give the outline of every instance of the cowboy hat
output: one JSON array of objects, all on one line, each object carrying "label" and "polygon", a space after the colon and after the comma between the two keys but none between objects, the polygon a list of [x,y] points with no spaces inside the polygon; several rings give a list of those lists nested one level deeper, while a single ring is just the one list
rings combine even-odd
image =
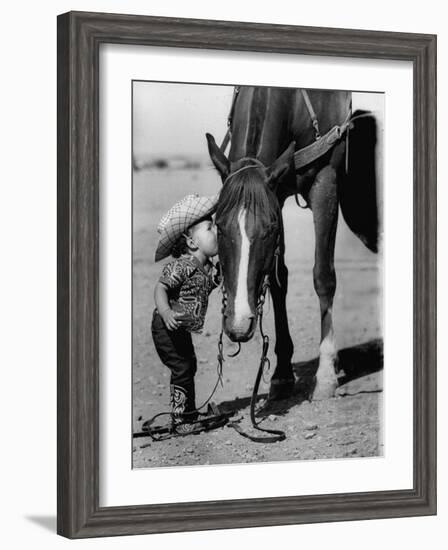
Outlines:
[{"label": "cowboy hat", "polygon": [[212,214],[216,208],[218,198],[218,194],[210,197],[200,196],[197,194],[191,194],[186,196],[174,205],[162,218],[158,226],[157,230],[160,235],[155,255],[156,262],[170,255],[173,246],[181,236],[191,225]]}]

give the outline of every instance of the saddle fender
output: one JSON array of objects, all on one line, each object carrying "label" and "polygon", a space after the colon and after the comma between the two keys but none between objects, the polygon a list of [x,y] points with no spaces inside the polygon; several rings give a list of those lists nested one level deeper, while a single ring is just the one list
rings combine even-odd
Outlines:
[{"label": "saddle fender", "polygon": [[[379,211],[377,183],[376,161],[377,125],[374,115],[368,115],[363,111],[356,111],[353,115],[354,120],[351,125],[346,138],[347,156],[346,163],[342,162],[339,169],[338,186],[339,200],[343,217],[349,227],[372,252],[378,252],[379,232]],[[363,115],[356,119],[358,115]]]}]

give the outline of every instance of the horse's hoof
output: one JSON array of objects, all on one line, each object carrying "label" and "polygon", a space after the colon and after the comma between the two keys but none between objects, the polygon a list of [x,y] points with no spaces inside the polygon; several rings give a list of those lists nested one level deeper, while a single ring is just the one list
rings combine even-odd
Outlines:
[{"label": "horse's hoof", "polygon": [[273,401],[285,399],[289,398],[292,395],[295,382],[295,378],[289,378],[287,379],[279,379],[271,380],[268,399],[269,401]]},{"label": "horse's hoof", "polygon": [[320,401],[324,400],[329,399],[335,396],[337,387],[338,387],[338,383],[332,380],[327,382],[323,381],[321,382],[317,382],[312,393],[312,401]]}]

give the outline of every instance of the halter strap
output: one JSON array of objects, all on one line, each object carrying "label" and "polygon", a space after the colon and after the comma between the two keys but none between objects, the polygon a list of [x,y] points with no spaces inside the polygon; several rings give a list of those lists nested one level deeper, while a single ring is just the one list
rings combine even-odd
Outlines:
[{"label": "halter strap", "polygon": [[261,168],[266,169],[264,165],[261,161],[258,161],[258,159],[250,158],[250,161],[254,162],[254,164],[244,166],[238,169],[227,176],[223,183],[224,184],[231,178],[237,174],[245,170],[253,168]]}]

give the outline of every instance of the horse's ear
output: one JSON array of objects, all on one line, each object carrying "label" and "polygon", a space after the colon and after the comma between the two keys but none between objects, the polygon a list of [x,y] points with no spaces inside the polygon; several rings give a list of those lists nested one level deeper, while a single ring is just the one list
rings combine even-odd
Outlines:
[{"label": "horse's ear", "polygon": [[214,165],[220,174],[223,181],[226,179],[230,172],[230,163],[225,155],[217,145],[214,138],[210,133],[206,133],[206,137],[208,145],[208,149],[210,157]]},{"label": "horse's ear", "polygon": [[268,185],[275,186],[284,177],[293,166],[293,162],[295,149],[295,141],[292,141],[288,147],[274,162],[267,170],[268,174]]}]

